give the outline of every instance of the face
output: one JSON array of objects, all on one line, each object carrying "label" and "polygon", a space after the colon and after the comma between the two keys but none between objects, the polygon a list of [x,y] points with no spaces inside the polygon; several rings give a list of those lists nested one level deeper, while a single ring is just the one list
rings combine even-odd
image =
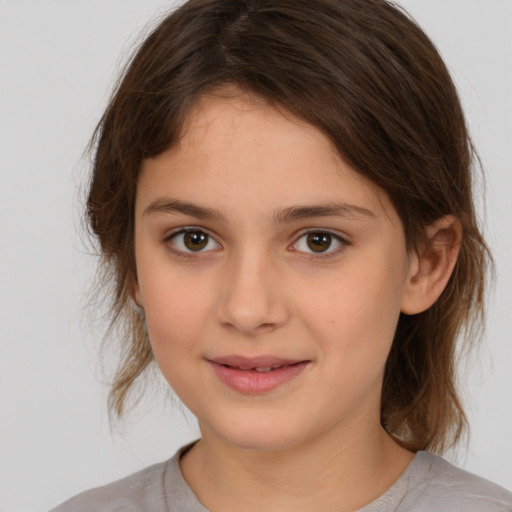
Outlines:
[{"label": "face", "polygon": [[252,97],[224,98],[205,96],[190,115],[181,141],[168,151],[143,163],[137,187],[135,241],[138,281],[135,286],[135,300],[144,307],[149,334],[156,361],[172,388],[198,418],[204,436],[220,438],[240,448],[275,450],[306,443],[317,436],[379,423],[380,395],[385,364],[404,297],[410,268],[401,222],[386,195],[352,169],[333,150],[327,138],[315,128]]}]

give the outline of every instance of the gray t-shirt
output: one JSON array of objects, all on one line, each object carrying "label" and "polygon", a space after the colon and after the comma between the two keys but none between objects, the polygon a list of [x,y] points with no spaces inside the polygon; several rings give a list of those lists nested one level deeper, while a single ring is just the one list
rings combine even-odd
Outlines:
[{"label": "gray t-shirt", "polygon": [[[486,480],[455,467],[442,458],[426,452],[418,452],[410,464],[394,484],[381,496],[357,512],[512,512],[512,493]],[[154,465],[125,478],[105,486],[84,492],[55,508],[52,512],[208,512],[185,482],[180,470],[179,459],[186,447],[178,451],[169,461]]]}]

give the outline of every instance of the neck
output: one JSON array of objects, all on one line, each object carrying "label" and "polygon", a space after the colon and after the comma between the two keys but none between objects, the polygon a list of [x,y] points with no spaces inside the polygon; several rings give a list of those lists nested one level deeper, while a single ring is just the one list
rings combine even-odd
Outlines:
[{"label": "neck", "polygon": [[378,425],[356,425],[350,434],[341,435],[334,432],[322,433],[302,444],[280,450],[266,451],[239,449],[203,429],[203,439],[185,455],[180,463],[184,477],[201,502],[212,512],[251,511],[318,511],[318,503],[322,503],[322,510],[326,512],[334,511],[338,512],[356,510],[369,503],[386,491],[400,475],[413,458],[413,454],[396,444],[382,428]]}]

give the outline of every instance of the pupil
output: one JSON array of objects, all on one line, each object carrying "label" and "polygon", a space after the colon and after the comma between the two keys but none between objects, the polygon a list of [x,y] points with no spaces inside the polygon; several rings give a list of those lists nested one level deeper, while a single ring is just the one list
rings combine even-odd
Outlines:
[{"label": "pupil", "polygon": [[198,251],[202,249],[207,245],[208,241],[208,236],[206,233],[198,231],[192,231],[185,234],[184,240],[185,246],[189,249],[193,251]]},{"label": "pupil", "polygon": [[330,234],[324,233],[313,233],[308,235],[307,240],[308,247],[315,252],[322,252],[326,250],[330,247],[332,238]]}]

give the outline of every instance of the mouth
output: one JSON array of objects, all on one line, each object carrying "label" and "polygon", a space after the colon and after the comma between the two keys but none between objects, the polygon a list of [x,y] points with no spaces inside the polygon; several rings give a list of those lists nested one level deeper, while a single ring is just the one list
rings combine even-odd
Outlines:
[{"label": "mouth", "polygon": [[270,366],[259,366],[247,368],[242,367],[233,365],[222,364],[225,368],[250,372],[266,373],[278,370],[284,367],[293,366],[298,365],[302,363],[302,361],[298,361],[300,362],[289,363]]},{"label": "mouth", "polygon": [[310,364],[310,360],[294,360],[278,358],[271,356],[266,356],[253,358],[249,358],[238,356],[227,356],[208,360],[216,375],[222,383],[239,392],[251,394],[255,394],[268,392],[299,376]]}]

